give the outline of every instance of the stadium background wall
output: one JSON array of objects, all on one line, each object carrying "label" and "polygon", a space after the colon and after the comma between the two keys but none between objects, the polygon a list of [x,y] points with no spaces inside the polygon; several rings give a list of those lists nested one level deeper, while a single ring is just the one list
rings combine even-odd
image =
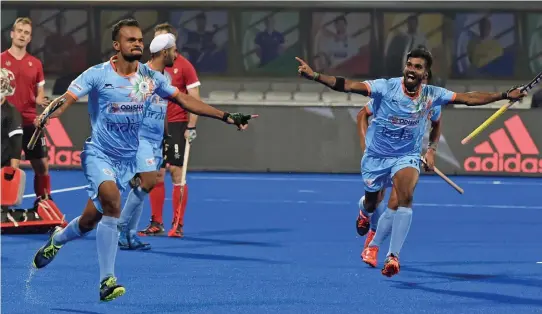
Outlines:
[{"label": "stadium background wall", "polygon": [[[361,154],[354,120],[360,107],[327,107],[243,105],[235,106],[217,105],[220,109],[232,112],[240,111],[259,114],[260,118],[252,124],[248,132],[239,132],[219,121],[202,118],[198,125],[198,138],[193,145],[189,170],[194,171],[278,172],[325,173],[359,173]],[[495,109],[450,109],[443,110],[443,121],[442,135],[438,152],[437,166],[447,175],[481,175],[542,177],[542,155],[539,150],[542,145],[542,110],[510,110],[467,145],[461,145],[461,140],[493,113]],[[60,119],[60,123],[52,124],[55,129],[45,133],[50,149],[51,169],[80,168],[79,156],[83,143],[90,133],[86,103],[79,103],[72,106]],[[63,136],[62,127],[69,139]]]}]

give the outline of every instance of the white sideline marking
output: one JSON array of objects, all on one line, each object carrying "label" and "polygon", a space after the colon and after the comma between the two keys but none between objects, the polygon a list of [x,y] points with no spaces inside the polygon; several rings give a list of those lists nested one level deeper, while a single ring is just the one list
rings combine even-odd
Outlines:
[{"label": "white sideline marking", "polygon": [[538,262],[535,263],[539,264],[542,264],[542,261]]},{"label": "white sideline marking", "polygon": [[[51,194],[61,193],[66,192],[78,190],[84,189],[88,187],[88,185],[83,185],[85,186],[79,186],[67,188],[60,189],[54,190],[51,191]],[[29,198],[36,197],[36,195],[34,194],[26,194],[28,195],[24,195],[23,198]]]}]

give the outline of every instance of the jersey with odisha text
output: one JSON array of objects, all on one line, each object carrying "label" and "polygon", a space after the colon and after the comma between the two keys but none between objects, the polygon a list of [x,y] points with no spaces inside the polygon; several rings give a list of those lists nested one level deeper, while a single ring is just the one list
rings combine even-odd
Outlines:
[{"label": "jersey with odisha text", "polygon": [[88,109],[92,129],[90,145],[95,146],[110,157],[118,159],[135,157],[139,143],[139,133],[145,112],[148,98],[155,94],[163,98],[174,96],[178,91],[175,87],[171,86],[162,74],[151,69],[147,65],[139,63],[137,71],[130,75],[124,76],[117,73],[114,66],[115,56],[110,61],[91,67],[74,80],[68,89],[68,93],[72,94],[76,99],[88,94]]},{"label": "jersey with odisha text", "polygon": [[455,93],[440,87],[429,85],[422,85],[416,97],[408,96],[405,91],[402,78],[393,78],[367,81],[363,82],[368,85],[373,102],[368,105],[367,109],[373,115],[373,119],[367,130],[366,141],[366,154],[377,157],[396,157],[416,153],[421,153],[424,134],[428,126],[429,117],[435,121],[440,117],[440,107],[449,103],[455,99]]}]

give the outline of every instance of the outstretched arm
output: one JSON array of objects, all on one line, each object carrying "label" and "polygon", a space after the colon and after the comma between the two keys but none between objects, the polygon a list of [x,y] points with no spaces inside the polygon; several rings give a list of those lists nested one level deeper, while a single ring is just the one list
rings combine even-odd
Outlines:
[{"label": "outstretched arm", "polygon": [[298,73],[307,79],[316,81],[327,86],[332,89],[336,91],[344,92],[348,93],[349,92],[361,94],[365,96],[369,96],[370,92],[369,86],[365,83],[351,80],[341,77],[331,76],[312,71],[312,69],[307,63],[296,56],[296,60],[301,64],[298,68]]},{"label": "outstretched arm", "polygon": [[521,92],[519,88],[514,87],[506,92],[498,93],[500,92],[487,93],[489,92],[480,92],[456,93],[455,98],[449,103],[454,104],[464,104],[468,106],[479,106],[488,104],[497,101],[504,100],[517,101],[521,99],[528,94],[525,92]]},{"label": "outstretched arm", "polygon": [[240,129],[246,129],[248,125],[248,120],[258,117],[257,115],[247,115],[236,113],[231,114],[227,112],[222,111],[203,102],[198,100],[191,96],[180,92],[176,92],[170,99],[188,111],[195,114],[212,118],[223,121],[229,124],[234,124]]}]

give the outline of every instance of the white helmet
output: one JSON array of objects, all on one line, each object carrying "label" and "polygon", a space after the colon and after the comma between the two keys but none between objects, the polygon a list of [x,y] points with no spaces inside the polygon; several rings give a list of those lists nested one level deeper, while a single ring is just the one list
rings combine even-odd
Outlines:
[{"label": "white helmet", "polygon": [[9,70],[1,67],[0,72],[0,93],[2,97],[10,96],[14,94],[15,92],[15,88],[14,84],[15,79],[14,74]]}]

